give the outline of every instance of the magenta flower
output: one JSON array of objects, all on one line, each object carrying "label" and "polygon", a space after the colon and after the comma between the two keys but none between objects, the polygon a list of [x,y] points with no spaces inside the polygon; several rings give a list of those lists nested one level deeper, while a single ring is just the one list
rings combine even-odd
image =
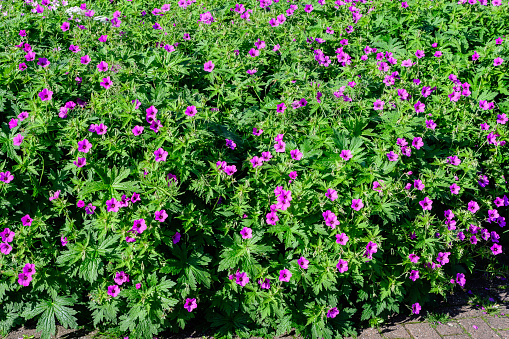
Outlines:
[{"label": "magenta flower", "polygon": [[78,150],[79,152],[88,153],[92,145],[87,139],[85,139],[83,140],[78,142]]},{"label": "magenta flower", "polygon": [[181,234],[178,232],[177,232],[172,236],[172,240],[173,244],[175,244],[179,242],[181,238]]},{"label": "magenta flower", "polygon": [[107,294],[113,297],[116,297],[120,292],[119,286],[117,285],[111,285],[107,287],[109,288],[108,289]]},{"label": "magenta flower", "polygon": [[128,277],[125,273],[124,271],[119,271],[121,272],[116,272],[116,276],[115,276],[114,280],[117,285],[121,285],[125,282],[127,282],[129,281]]},{"label": "magenta flower", "polygon": [[495,67],[500,65],[502,64],[504,60],[500,57],[498,57],[494,59],[493,64]]},{"label": "magenta flower", "polygon": [[415,137],[412,143],[412,146],[419,150],[423,145],[424,147],[424,144],[421,137]]},{"label": "magenta flower", "polygon": [[425,55],[424,51],[420,50],[417,50],[415,53],[416,57],[419,59],[424,57]]},{"label": "magenta flower", "polygon": [[450,190],[452,194],[459,194],[460,189],[460,185],[459,187],[456,183],[454,183],[450,186]]},{"label": "magenta flower", "polygon": [[52,201],[58,199],[59,195],[61,192],[61,190],[57,190],[53,195],[49,197],[49,200]]},{"label": "magenta flower", "polygon": [[26,63],[22,62],[23,63],[20,63],[18,67],[20,71],[23,71],[27,69],[27,67]]},{"label": "magenta flower", "polygon": [[236,277],[236,283],[241,286],[243,287],[249,282],[249,278],[245,272],[241,272],[243,273],[238,273]]},{"label": "magenta flower", "polygon": [[17,134],[13,139],[13,145],[16,146],[20,146],[24,139],[24,136],[20,135],[22,134]]},{"label": "magenta flower", "polygon": [[263,165],[263,159],[257,156],[254,156],[250,161],[252,164],[253,168],[255,168]]},{"label": "magenta flower", "polygon": [[468,209],[472,214],[473,212],[473,214],[477,212],[480,208],[477,202],[473,201],[470,201],[468,204]]},{"label": "magenta flower", "polygon": [[416,101],[418,102],[414,105],[415,111],[416,113],[420,113],[424,112],[425,108],[425,104],[420,102],[421,101]]},{"label": "magenta flower", "polygon": [[244,227],[240,232],[241,235],[243,239],[248,239],[252,238],[252,229],[247,227]]},{"label": "magenta flower", "polygon": [[136,125],[138,126],[136,126],[132,129],[132,133],[136,136],[138,136],[143,133],[144,127],[142,126]]},{"label": "magenta flower", "polygon": [[339,260],[336,266],[340,273],[344,273],[344,272],[348,271],[348,262],[345,260],[339,259]]},{"label": "magenta flower", "polygon": [[419,271],[415,270],[412,270],[410,274],[409,279],[410,279],[415,282],[419,277]]},{"label": "magenta flower", "polygon": [[47,58],[38,58],[38,63],[36,64],[44,68],[50,65],[51,64]]},{"label": "magenta flower", "polygon": [[196,106],[188,106],[185,111],[185,114],[188,116],[192,117],[196,115],[197,111]]},{"label": "magenta flower", "polygon": [[155,211],[155,220],[160,221],[158,222],[163,222],[167,219],[168,215],[165,210]]},{"label": "magenta flower", "polygon": [[5,228],[4,231],[0,232],[0,236],[2,239],[2,241],[8,243],[13,241],[15,234],[16,233],[12,231],[8,228]]},{"label": "magenta flower", "polygon": [[362,201],[362,199],[352,199],[352,203],[351,208],[357,211],[358,211],[365,206],[364,205]]},{"label": "magenta flower", "polygon": [[98,41],[102,42],[106,42],[107,40],[107,35],[101,35],[98,39]]},{"label": "magenta flower", "polygon": [[78,160],[73,162],[73,164],[77,166],[78,167],[84,167],[86,164],[86,158],[80,158],[79,156]]},{"label": "magenta flower", "polygon": [[18,126],[18,119],[14,119],[14,118],[10,120],[9,124],[9,128],[12,129]]},{"label": "magenta flower", "polygon": [[275,225],[278,220],[279,220],[278,216],[277,216],[275,211],[272,211],[266,215],[266,220],[267,224],[271,225]]},{"label": "magenta flower", "polygon": [[399,154],[397,154],[392,151],[386,154],[388,158],[389,161],[397,161],[399,156],[397,155]]},{"label": "magenta flower", "polygon": [[286,108],[284,101],[283,103],[277,105],[277,110],[276,108],[277,113],[284,113],[284,112]]},{"label": "magenta flower", "polygon": [[40,97],[41,101],[48,101],[52,99],[53,92],[46,88],[45,88],[40,92],[38,93],[39,97]]},{"label": "magenta flower", "polygon": [[74,53],[77,53],[81,51],[80,47],[77,45],[75,45],[71,44],[69,48],[70,51]]},{"label": "magenta flower", "polygon": [[36,272],[34,264],[27,263],[23,268],[23,274],[25,274],[29,276],[32,276]]},{"label": "magenta flower", "polygon": [[329,189],[331,188],[327,189],[326,196],[328,198],[332,201],[336,200],[338,198],[337,191],[333,189]]},{"label": "magenta flower", "polygon": [[327,318],[335,318],[340,313],[338,309],[336,308],[338,307],[334,307],[330,309],[329,309],[327,313]]},{"label": "magenta flower", "polygon": [[28,214],[21,218],[21,219],[23,226],[31,226],[33,220]]},{"label": "magenta flower", "polygon": [[107,212],[118,212],[120,207],[120,202],[118,201],[114,198],[111,199],[106,201],[107,208]]},{"label": "magenta flower", "polygon": [[461,162],[461,160],[456,156],[449,156],[447,159],[447,163],[452,164],[450,165],[458,166]]},{"label": "magenta flower", "polygon": [[416,303],[412,305],[412,313],[415,314],[419,314],[419,313],[421,309],[421,307],[419,303]]},{"label": "magenta flower", "polygon": [[18,282],[20,285],[25,287],[29,285],[32,280],[32,275],[28,275],[24,273],[20,273],[18,276]]},{"label": "magenta flower", "polygon": [[381,99],[377,99],[374,103],[374,110],[383,110],[383,109],[385,102],[380,100]]},{"label": "magenta flower", "polygon": [[229,175],[227,176],[232,176],[237,170],[235,165],[231,165],[229,166],[225,166],[224,170],[225,174]]},{"label": "magenta flower", "polygon": [[138,233],[138,234],[142,234],[147,228],[145,220],[142,218],[140,219],[134,220],[132,230]]},{"label": "magenta flower", "polygon": [[342,234],[336,234],[336,242],[341,245],[346,245],[347,241],[348,243],[349,237],[344,233],[340,233]]},{"label": "magenta flower", "polygon": [[465,287],[464,286],[466,282],[465,275],[462,273],[457,273],[456,278],[456,283],[458,283],[461,287]]},{"label": "magenta flower", "polygon": [[286,144],[282,141],[278,141],[277,144],[274,145],[274,147],[276,151],[276,152],[281,153],[285,152],[285,148]]},{"label": "magenta flower", "polygon": [[154,151],[155,159],[156,162],[165,161],[166,161],[167,155],[168,157],[168,152],[163,149],[164,148],[159,148],[158,150]]},{"label": "magenta flower", "polygon": [[61,31],[65,31],[64,32],[69,30],[70,26],[70,23],[68,22],[63,22],[60,28],[63,30]]},{"label": "magenta flower", "polygon": [[412,254],[409,255],[409,260],[413,263],[417,263],[420,258],[421,257],[419,257],[416,255],[412,253]]},{"label": "magenta flower", "polygon": [[284,270],[280,270],[279,280],[283,282],[289,282],[291,277],[292,277],[292,273],[287,269],[282,269]]},{"label": "magenta flower", "polygon": [[81,64],[87,65],[91,62],[91,58],[87,55],[83,56],[80,58]]},{"label": "magenta flower", "polygon": [[271,153],[269,152],[262,152],[262,160],[266,162],[266,161],[270,161],[270,160],[272,157]]},{"label": "magenta flower", "polygon": [[184,307],[188,312],[192,312],[197,306],[196,298],[187,298],[185,302]]},{"label": "magenta flower", "polygon": [[432,204],[433,202],[429,197],[425,197],[424,200],[420,201],[419,203],[425,212],[425,210],[431,210],[432,208]]},{"label": "magenta flower", "polygon": [[494,243],[490,249],[492,250],[493,255],[497,255],[502,253],[502,246],[496,243]]},{"label": "magenta flower", "polygon": [[108,65],[105,61],[101,61],[97,66],[97,67],[99,71],[100,72],[104,72],[108,70]]},{"label": "magenta flower", "polygon": [[427,128],[434,130],[436,128],[437,124],[432,120],[427,120],[425,121],[426,127]]},{"label": "magenta flower", "polygon": [[213,70],[215,66],[212,61],[207,61],[204,65],[204,70],[207,72],[212,72],[212,70]]},{"label": "magenta flower", "polygon": [[306,7],[304,8],[305,12],[310,13],[312,10],[313,12],[313,6],[309,4],[304,6]]},{"label": "magenta flower", "polygon": [[349,150],[342,150],[340,154],[340,157],[346,161],[347,161],[353,157],[352,152]]},{"label": "magenta flower", "polygon": [[425,186],[422,182],[421,180],[417,179],[418,180],[414,180],[414,186],[417,190],[422,191],[425,187]]},{"label": "magenta flower", "polygon": [[100,86],[104,87],[105,89],[109,89],[112,85],[112,80],[111,82],[110,76],[107,77],[102,79],[102,83],[101,81]]},{"label": "magenta flower", "polygon": [[302,256],[303,257],[300,257],[297,261],[298,265],[303,269],[307,269],[309,264],[309,260],[308,260]]},{"label": "magenta flower", "polygon": [[270,289],[270,279],[266,278],[265,278],[263,282],[262,282],[261,278],[258,282],[260,286],[260,288],[265,289]]},{"label": "magenta flower", "polygon": [[297,160],[297,161],[302,159],[303,155],[303,153],[302,153],[297,149],[290,151],[290,156],[291,154],[292,159]]},{"label": "magenta flower", "polygon": [[12,250],[12,246],[11,246],[7,243],[0,243],[0,253],[4,254],[5,255],[9,254]]}]

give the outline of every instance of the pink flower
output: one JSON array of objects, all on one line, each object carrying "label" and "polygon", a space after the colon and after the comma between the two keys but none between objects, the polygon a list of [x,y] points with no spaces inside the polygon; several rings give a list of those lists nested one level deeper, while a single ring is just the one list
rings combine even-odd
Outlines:
[{"label": "pink flower", "polygon": [[365,206],[364,205],[362,201],[362,199],[352,199],[352,203],[351,208],[357,211],[358,211]]},{"label": "pink flower", "polygon": [[432,208],[432,204],[433,202],[429,197],[425,197],[424,200],[420,201],[419,203],[425,212],[425,210],[431,210]]},{"label": "pink flower", "polygon": [[24,139],[24,136],[20,135],[22,134],[17,134],[13,139],[13,145],[16,146],[20,146]]},{"label": "pink flower", "polygon": [[160,221],[158,222],[163,222],[167,219],[168,215],[165,210],[155,211],[155,220]]},{"label": "pink flower", "polygon": [[197,306],[196,298],[187,298],[185,304],[184,303],[184,307],[188,312],[192,312]]},{"label": "pink flower", "polygon": [[243,239],[247,239],[252,238],[252,229],[247,227],[244,227],[240,232],[241,235]]},{"label": "pink flower", "polygon": [[336,242],[341,245],[346,245],[347,241],[348,243],[349,237],[344,233],[340,233],[342,234],[336,234]]},{"label": "pink flower", "polygon": [[297,161],[302,159],[303,155],[303,153],[302,153],[297,149],[290,151],[290,156],[291,154],[292,159],[297,160]]},{"label": "pink flower", "polygon": [[292,273],[287,269],[282,269],[284,270],[280,270],[279,274],[280,272],[279,280],[283,282],[289,282],[291,277],[292,277]]},{"label": "pink flower", "polygon": [[156,162],[166,161],[167,155],[168,157],[168,152],[163,149],[164,148],[159,148],[158,150],[154,151],[155,159]]},{"label": "pink flower", "polygon": [[298,261],[297,260],[299,266],[303,269],[307,269],[309,264],[309,260],[308,260],[302,256],[302,257],[299,258]]},{"label": "pink flower", "polygon": [[109,288],[108,289],[107,294],[113,297],[116,297],[120,292],[119,286],[117,285],[111,285],[107,287]]},{"label": "pink flower", "polygon": [[110,76],[107,77],[102,79],[102,83],[101,81],[100,86],[104,87],[105,89],[109,89],[112,85],[112,80],[111,82]]},{"label": "pink flower", "polygon": [[185,114],[188,116],[192,117],[196,115],[197,111],[196,106],[188,106],[185,111]]},{"label": "pink flower", "polygon": [[69,30],[70,26],[70,23],[68,22],[63,22],[63,23],[60,28],[63,30],[61,31],[65,31],[64,32]]},{"label": "pink flower", "polygon": [[327,189],[326,196],[328,198],[332,201],[336,200],[338,198],[337,191],[333,189],[329,189],[331,188]]},{"label": "pink flower", "polygon": [[456,183],[454,183],[450,186],[450,190],[452,194],[459,194],[460,189],[460,185],[459,187]]},{"label": "pink flower", "polygon": [[468,209],[472,214],[473,212],[473,214],[477,212],[480,208],[477,202],[473,201],[470,201],[468,204]]},{"label": "pink flower", "polygon": [[48,101],[52,99],[53,92],[46,88],[45,88],[40,92],[38,93],[39,97],[40,97],[41,101]]},{"label": "pink flower", "polygon": [[344,273],[344,272],[348,271],[348,262],[345,260],[339,259],[339,260],[336,266],[340,273]]},{"label": "pink flower", "polygon": [[399,156],[397,155],[399,154],[397,154],[392,151],[390,151],[390,152],[386,154],[388,158],[389,161],[397,161]]},{"label": "pink flower", "polygon": [[207,61],[204,65],[204,70],[207,72],[212,72],[212,70],[213,70],[215,66],[213,62],[211,61]]},{"label": "pink flower", "polygon": [[340,154],[340,157],[344,159],[346,161],[347,161],[353,157],[352,152],[349,150],[342,150]]}]

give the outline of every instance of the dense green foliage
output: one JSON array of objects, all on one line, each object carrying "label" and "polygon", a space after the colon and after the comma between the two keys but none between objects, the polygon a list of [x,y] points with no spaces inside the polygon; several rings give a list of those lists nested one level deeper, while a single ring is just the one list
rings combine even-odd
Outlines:
[{"label": "dense green foliage", "polygon": [[211,0],[201,2],[132,0],[82,2],[77,1],[0,1],[0,127],[0,335],[33,318],[46,339],[55,332],[56,321],[67,328],[87,323],[118,329],[131,338],[149,338],[164,330],[179,331],[194,317],[205,318],[218,336],[280,335],[295,327],[297,333],[326,339],[354,334],[359,323],[377,324],[395,313],[418,313],[434,295],[444,297],[454,289],[468,288],[469,274],[477,268],[493,270],[505,256],[509,155],[508,147],[509,73],[508,3],[438,0],[332,2],[253,1],[245,3]]}]

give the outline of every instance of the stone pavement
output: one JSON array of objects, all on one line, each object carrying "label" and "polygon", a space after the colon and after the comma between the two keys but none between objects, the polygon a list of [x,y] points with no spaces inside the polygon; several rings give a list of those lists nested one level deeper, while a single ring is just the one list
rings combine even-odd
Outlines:
[{"label": "stone pavement", "polygon": [[501,306],[499,314],[490,315],[480,309],[478,310],[469,306],[456,306],[437,311],[437,313],[448,314],[450,317],[446,323],[436,323],[432,324],[421,317],[416,319],[409,318],[377,329],[369,329],[363,330],[357,338],[360,339],[458,339],[465,339],[469,338],[478,339],[509,339],[509,309],[505,306]]}]

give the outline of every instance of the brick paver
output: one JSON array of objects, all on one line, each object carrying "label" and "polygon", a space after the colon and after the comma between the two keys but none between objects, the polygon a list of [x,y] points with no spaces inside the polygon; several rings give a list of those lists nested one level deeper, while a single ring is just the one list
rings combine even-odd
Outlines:
[{"label": "brick paver", "polygon": [[498,333],[499,334],[501,338],[505,339],[509,339],[509,330],[499,330]]},{"label": "brick paver", "polygon": [[481,318],[473,318],[459,319],[458,321],[466,330],[471,336],[472,338],[477,339],[500,339],[500,338],[493,329],[489,327],[487,323]]},{"label": "brick paver", "polygon": [[437,325],[436,329],[439,334],[443,336],[445,336],[461,334],[465,333],[464,329],[456,322],[455,321],[451,321],[451,322],[440,324],[442,325]]},{"label": "brick paver", "polygon": [[390,339],[403,338],[411,338],[411,336],[410,335],[402,325],[397,325],[395,326],[389,326],[382,329],[380,333],[386,338]]},{"label": "brick paver", "polygon": [[362,331],[363,332],[359,335],[358,339],[382,339],[382,337],[378,332],[378,331],[372,328],[368,329],[366,329]]},{"label": "brick paver", "polygon": [[423,323],[409,324],[405,325],[405,328],[409,331],[413,338],[418,339],[441,339],[441,338],[437,332],[430,326],[430,324],[426,322],[421,322]]},{"label": "brick paver", "polygon": [[492,316],[487,316],[483,317],[485,320],[489,325],[491,327],[494,329],[509,329],[509,317],[505,316],[500,316],[496,317]]}]

